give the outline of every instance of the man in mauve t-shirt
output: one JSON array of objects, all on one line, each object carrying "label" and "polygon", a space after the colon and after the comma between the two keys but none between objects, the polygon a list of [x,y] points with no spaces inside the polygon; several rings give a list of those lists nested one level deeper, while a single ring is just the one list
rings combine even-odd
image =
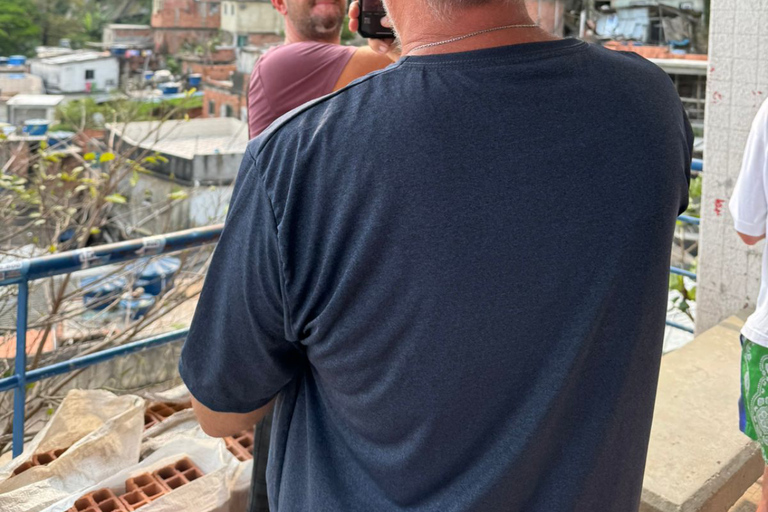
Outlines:
[{"label": "man in mauve t-shirt", "polygon": [[341,88],[360,77],[391,64],[392,60],[386,54],[378,54],[369,47],[356,48],[340,45],[340,36],[348,0],[272,0],[272,4],[285,18],[285,43],[269,50],[257,63],[252,73],[248,96],[248,107],[250,136],[254,138],[280,116],[309,101],[318,98]]}]

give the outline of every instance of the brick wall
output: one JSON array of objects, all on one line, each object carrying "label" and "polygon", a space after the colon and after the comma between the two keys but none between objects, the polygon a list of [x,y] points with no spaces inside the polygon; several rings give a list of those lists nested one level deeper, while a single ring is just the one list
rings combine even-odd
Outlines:
[{"label": "brick wall", "polygon": [[186,61],[182,63],[182,71],[184,74],[197,73],[201,74],[205,78],[209,78],[213,80],[220,81],[229,80],[232,74],[236,71],[236,66],[233,64],[217,65],[207,65],[200,63],[191,63]]},{"label": "brick wall", "polygon": [[[241,107],[246,107],[246,97],[223,87],[218,87],[213,85],[209,82],[205,84],[203,107],[203,117],[222,117],[222,108],[226,105],[230,105],[232,112],[232,117],[241,119]],[[213,106],[213,112],[210,111]]]},{"label": "brick wall", "polygon": [[153,13],[150,24],[154,28],[198,28],[219,29],[221,20],[220,1],[176,0],[164,0]]},{"label": "brick wall", "polygon": [[697,331],[703,331],[735,312],[755,306],[759,289],[763,243],[751,249],[739,240],[733,229],[728,207],[728,202],[740,170],[744,148],[752,121],[763,99],[768,98],[768,33],[761,29],[768,26],[768,2],[761,0],[712,0],[710,34],[710,67],[708,77],[705,166],[702,205],[702,223],[698,290]]},{"label": "brick wall", "polygon": [[183,29],[179,30],[169,29],[154,29],[154,41],[155,51],[162,54],[177,54],[181,53],[182,48],[186,42],[200,44],[216,36],[217,30],[201,29]]}]

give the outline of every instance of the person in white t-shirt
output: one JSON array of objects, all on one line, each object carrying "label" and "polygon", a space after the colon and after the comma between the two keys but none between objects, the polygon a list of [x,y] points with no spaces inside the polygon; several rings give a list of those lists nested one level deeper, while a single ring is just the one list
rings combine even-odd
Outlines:
[{"label": "person in white t-shirt", "polygon": [[[766,465],[764,472],[762,498],[757,512],[768,512],[768,251],[764,251],[763,257],[761,286],[756,309],[747,321],[741,331],[742,353],[741,365],[742,383],[742,395],[740,401],[740,428],[748,436],[760,444]],[[768,101],[766,101],[755,118],[747,144],[742,168],[729,205],[734,221],[736,231],[746,244],[753,245],[766,238],[766,222],[768,218]]]}]

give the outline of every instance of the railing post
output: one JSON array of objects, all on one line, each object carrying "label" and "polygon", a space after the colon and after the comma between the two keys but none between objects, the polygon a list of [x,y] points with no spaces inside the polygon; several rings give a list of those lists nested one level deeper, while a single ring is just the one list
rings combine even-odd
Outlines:
[{"label": "railing post", "polygon": [[18,284],[16,341],[15,372],[17,379],[17,386],[14,392],[13,441],[13,457],[17,457],[22,453],[24,444],[25,410],[26,398],[26,344],[29,282],[25,279]]}]

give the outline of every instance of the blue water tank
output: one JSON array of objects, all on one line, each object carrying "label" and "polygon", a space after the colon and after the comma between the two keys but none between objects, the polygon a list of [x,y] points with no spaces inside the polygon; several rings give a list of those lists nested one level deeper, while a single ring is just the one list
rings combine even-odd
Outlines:
[{"label": "blue water tank", "polygon": [[62,146],[66,145],[72,140],[75,135],[75,132],[65,131],[56,131],[48,133],[48,145],[51,146],[61,145]]},{"label": "blue water tank", "polygon": [[99,311],[107,308],[114,303],[123,293],[127,285],[126,279],[119,277],[106,278],[105,275],[96,275],[98,276],[85,277],[81,279],[80,284],[81,288],[86,288],[83,298],[84,305],[89,309]]},{"label": "blue water tank", "polygon": [[9,63],[9,58],[7,57],[0,56],[0,66],[7,66]]},{"label": "blue water tank", "polygon": [[26,57],[22,55],[13,55],[9,57],[9,59],[8,64],[12,66],[22,66],[26,64]]},{"label": "blue water tank", "polygon": [[198,73],[194,73],[189,75],[188,82],[191,87],[198,87],[200,84],[202,80],[202,75]]},{"label": "blue water tank", "polygon": [[50,122],[44,119],[34,119],[25,121],[23,128],[23,133],[32,136],[42,136],[46,135]]},{"label": "blue water tank", "polygon": [[180,92],[180,85],[175,82],[171,82],[160,85],[160,89],[164,92],[162,93],[168,95],[171,94],[176,94]]},{"label": "blue water tank", "polygon": [[155,303],[157,299],[153,296],[146,293],[137,298],[128,298],[120,300],[120,309],[125,310],[131,310],[131,319],[136,320],[146,315]]},{"label": "blue water tank", "polygon": [[122,57],[120,56],[125,56],[127,49],[127,47],[123,45],[114,45],[110,47],[110,53],[115,56]]},{"label": "blue water tank", "polygon": [[181,264],[180,259],[173,257],[165,257],[149,261],[145,259],[138,262],[135,268],[138,274],[135,284],[136,288],[140,287],[144,289],[145,293],[155,296],[161,295],[164,291],[173,286],[175,276],[178,274]]}]

